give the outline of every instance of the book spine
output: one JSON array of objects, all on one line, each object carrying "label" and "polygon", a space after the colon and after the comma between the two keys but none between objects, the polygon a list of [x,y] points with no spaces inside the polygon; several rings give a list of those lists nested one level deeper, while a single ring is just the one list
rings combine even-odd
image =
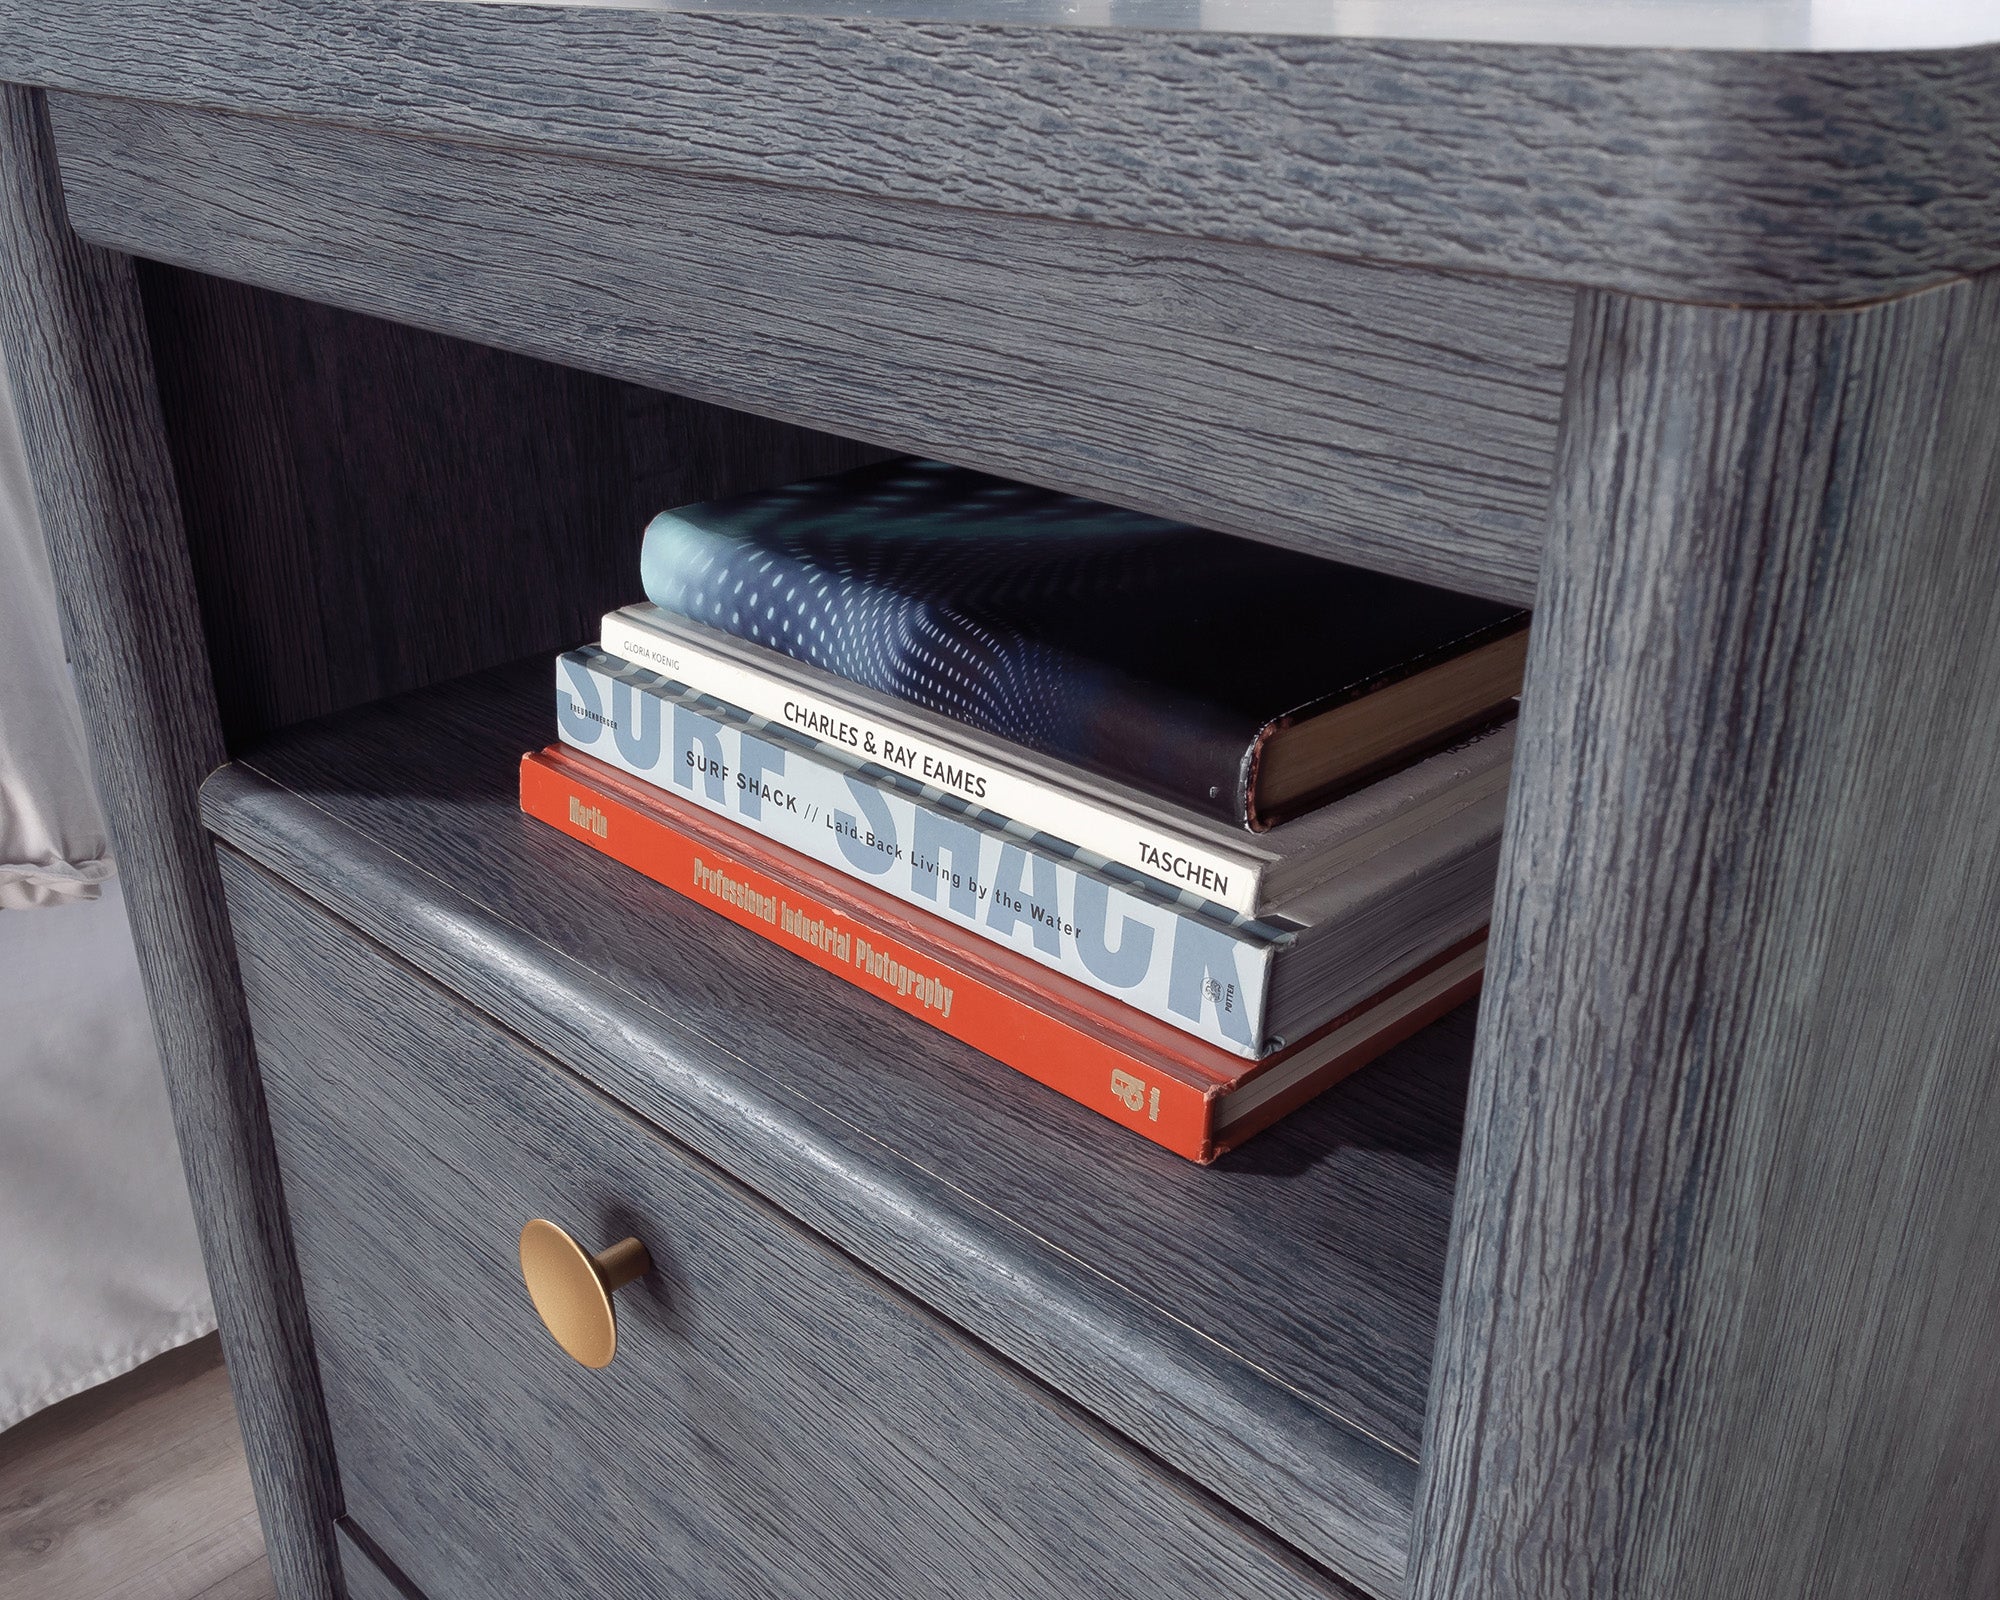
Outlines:
[{"label": "book spine", "polygon": [[999,765],[970,746],[940,739],[932,732],[814,687],[807,687],[651,627],[629,614],[614,611],[603,618],[600,644],[603,649],[753,715],[786,726],[952,794],[1000,823],[1011,822],[1049,835],[1091,855],[1241,913],[1253,915],[1262,909],[1262,862],[1126,813],[1070,789]]},{"label": "book spine", "polygon": [[1252,1060],[1263,1054],[1266,1003],[1276,942],[1218,918],[1189,913],[922,802],[893,786],[811,758],[784,727],[755,719],[743,724],[677,693],[660,677],[597,650],[565,653],[557,663],[558,731],[563,742],[844,874],[852,876],[1132,1006],[1184,1032]]},{"label": "book spine", "polygon": [[531,754],[521,762],[521,810],[840,978],[1190,1160],[1212,1160],[1214,1093],[1159,1071],[1157,1066],[996,988],[970,970],[911,946],[879,927],[828,906],[814,896],[630,806],[574,775],[558,771]]}]

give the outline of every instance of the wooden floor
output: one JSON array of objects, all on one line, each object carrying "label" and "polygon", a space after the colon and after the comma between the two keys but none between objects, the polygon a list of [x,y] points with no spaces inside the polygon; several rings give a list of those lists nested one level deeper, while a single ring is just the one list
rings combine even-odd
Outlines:
[{"label": "wooden floor", "polygon": [[218,1344],[213,1335],[28,1419],[0,1436],[0,1600],[271,1600],[274,1594]]}]

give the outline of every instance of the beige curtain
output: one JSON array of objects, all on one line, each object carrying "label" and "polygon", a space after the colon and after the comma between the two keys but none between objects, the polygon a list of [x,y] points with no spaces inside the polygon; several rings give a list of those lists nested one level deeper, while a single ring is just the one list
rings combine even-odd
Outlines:
[{"label": "beige curtain", "polygon": [[94,899],[112,870],[103,823],[90,778],[83,730],[58,631],[55,594],[3,361],[0,356],[0,911]]}]

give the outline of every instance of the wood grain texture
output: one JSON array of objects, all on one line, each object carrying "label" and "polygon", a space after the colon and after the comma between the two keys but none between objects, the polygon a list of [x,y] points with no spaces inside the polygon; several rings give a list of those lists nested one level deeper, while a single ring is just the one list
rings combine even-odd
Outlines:
[{"label": "wood grain texture", "polygon": [[636,555],[642,527],[661,508],[861,465],[881,451],[449,338],[147,263],[139,274],[225,737],[232,749],[285,724],[558,646],[591,633],[603,611],[637,598]]},{"label": "wood grain texture", "polygon": [[2000,1324],[2000,1045],[2000,810],[2000,450],[2000,278],[1860,312],[1780,318],[1592,298],[1582,312],[1560,492],[1531,661],[1427,1440],[1413,1591],[1418,1596],[1974,1597],[2000,1592],[2000,1376],[1992,1333]]},{"label": "wood grain texture", "polygon": [[[219,1580],[196,1596],[193,1600],[276,1600],[277,1592],[268,1556],[261,1556],[247,1566]],[[144,1600],[160,1600],[149,1593]]]},{"label": "wood grain texture", "polygon": [[1381,1596],[1400,1586],[1442,1270],[1471,1023],[1467,1007],[1207,1170],[1176,1159],[983,1056],[825,976],[683,898],[518,814],[517,754],[553,736],[552,667],[544,659],[285,733],[214,778],[204,796],[210,823],[248,853],[425,972],[1325,1565]]},{"label": "wood grain texture", "polygon": [[335,1595],[331,1542],[333,1472],[279,1186],[210,843],[197,816],[198,785],[224,755],[131,262],[83,244],[67,228],[43,99],[38,92],[0,86],[0,330],[63,611],[63,625],[155,1026],[202,1248],[239,1402],[250,1465],[280,1592],[292,1600]]},{"label": "wood grain texture", "polygon": [[425,1600],[400,1574],[393,1574],[382,1565],[386,1559],[372,1541],[362,1536],[350,1519],[344,1518],[336,1527],[336,1542],[347,1587],[347,1600]]},{"label": "wood grain texture", "polygon": [[267,0],[194,8],[148,0],[0,0],[0,75],[80,91],[489,144],[616,157],[715,176],[1613,288],[1665,297],[1762,304],[1831,303],[1892,295],[2000,262],[1993,175],[2000,146],[2000,50],[1840,54],[1615,50],[1217,35],[1117,27],[1043,27],[696,13],[644,8]]},{"label": "wood grain texture", "polygon": [[1361,266],[1308,255],[671,175],[652,169],[66,97],[56,107],[71,213],[86,235],[136,252],[715,401],[1509,600],[1530,598],[1539,554],[1572,309],[1567,290]]},{"label": "wood grain texture", "polygon": [[118,1378],[73,1397],[0,1434],[0,1600],[272,1600],[272,1585],[230,1391],[217,1340],[211,1336],[174,1350]]},{"label": "wood grain texture", "polygon": [[[1352,1595],[953,1331],[942,1321],[385,955],[233,853],[223,861],[351,1514],[430,1600],[486,1600],[495,1594],[924,1597],[940,1595],[1142,1598],[1195,1591],[1243,1600]],[[529,1216],[548,1217],[599,1247],[632,1234],[648,1245],[652,1270],[619,1294],[617,1357],[601,1372],[578,1367],[549,1338],[521,1285],[517,1235]]]}]

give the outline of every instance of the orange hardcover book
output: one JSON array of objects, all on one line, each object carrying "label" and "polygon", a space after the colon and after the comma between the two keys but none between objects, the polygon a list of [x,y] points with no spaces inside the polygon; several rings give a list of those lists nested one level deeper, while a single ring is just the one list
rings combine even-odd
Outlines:
[{"label": "orange hardcover book", "polygon": [[1483,967],[1483,934],[1447,950],[1305,1039],[1253,1063],[1207,1045],[1044,967],[909,908],[871,885],[846,878],[574,751],[555,746],[522,757],[521,810],[839,977],[1189,1159],[1207,1163],[1477,993]]}]

